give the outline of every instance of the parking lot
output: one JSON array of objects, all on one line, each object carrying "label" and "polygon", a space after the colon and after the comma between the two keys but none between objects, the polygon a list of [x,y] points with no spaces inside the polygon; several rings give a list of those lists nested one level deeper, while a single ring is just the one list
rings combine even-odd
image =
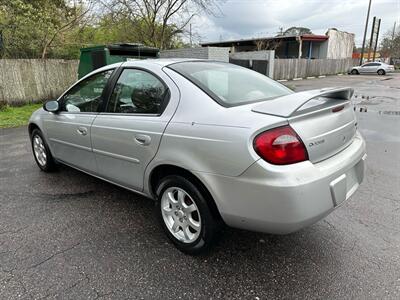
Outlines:
[{"label": "parking lot", "polygon": [[322,221],[299,232],[285,236],[275,236],[226,228],[215,250],[205,256],[193,257],[183,255],[169,243],[160,228],[153,212],[153,203],[138,195],[66,167],[52,174],[40,172],[32,156],[26,127],[0,130],[0,299],[62,298],[67,299],[116,299],[139,298],[151,299],[226,298],[232,299],[303,298],[318,298],[399,299],[400,293],[400,73],[388,76],[331,76],[324,78],[284,82],[296,91],[333,86],[352,86],[355,90],[355,100],[360,129],[367,141],[368,163],[365,181],[353,198]]}]

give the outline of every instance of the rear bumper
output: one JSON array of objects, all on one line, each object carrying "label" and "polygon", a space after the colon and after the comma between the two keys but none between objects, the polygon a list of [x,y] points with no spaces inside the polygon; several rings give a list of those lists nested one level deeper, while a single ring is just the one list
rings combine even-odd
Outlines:
[{"label": "rear bumper", "polygon": [[284,234],[296,231],[304,227],[314,223],[323,218],[351,197],[363,180],[366,156],[365,151],[365,142],[358,133],[351,145],[334,156],[321,162],[314,164],[308,161],[288,166],[273,166],[259,159],[240,176],[236,177],[228,177],[202,173],[197,175],[206,183],[216,202],[222,217],[227,225],[234,227],[256,231],[279,234]]}]

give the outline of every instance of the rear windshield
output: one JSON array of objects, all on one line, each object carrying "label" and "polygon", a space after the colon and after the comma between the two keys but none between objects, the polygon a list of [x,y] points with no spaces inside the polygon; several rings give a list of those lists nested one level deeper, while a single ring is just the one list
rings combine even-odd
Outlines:
[{"label": "rear windshield", "polygon": [[231,64],[219,62],[193,61],[176,63],[167,66],[188,79],[200,88],[216,101],[220,104],[227,107],[240,105],[249,103],[269,100],[281,96],[287,95],[293,92],[281,84],[271,79],[266,76],[251,70]]}]

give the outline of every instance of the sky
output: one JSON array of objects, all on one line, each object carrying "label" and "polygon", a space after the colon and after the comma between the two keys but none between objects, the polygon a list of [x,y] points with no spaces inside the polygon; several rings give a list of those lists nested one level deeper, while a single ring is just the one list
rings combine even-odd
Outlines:
[{"label": "sky", "polygon": [[[247,38],[275,36],[281,26],[285,29],[293,26],[308,27],[316,34],[325,34],[328,28],[336,28],[340,30],[355,33],[355,40],[356,46],[361,46],[369,0],[250,0],[215,0],[220,2],[221,13],[216,16],[208,15],[201,15],[193,19],[192,24],[193,31],[199,35],[199,42],[207,42]],[[369,29],[371,29],[373,15],[381,19],[381,34],[393,29],[394,21],[400,26],[400,0],[372,0]],[[370,36],[369,30],[366,37]]]}]

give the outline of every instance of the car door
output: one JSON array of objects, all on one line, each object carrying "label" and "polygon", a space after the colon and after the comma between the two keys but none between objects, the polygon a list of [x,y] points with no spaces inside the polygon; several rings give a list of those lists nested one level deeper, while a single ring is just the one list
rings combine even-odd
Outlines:
[{"label": "car door", "polygon": [[[162,135],[173,113],[174,109],[170,107],[171,91],[161,78],[148,70],[133,68],[126,68],[121,70],[109,99],[105,112],[100,113],[93,122],[91,131],[93,150],[96,159],[99,176],[121,185],[137,190],[143,190],[143,178],[146,167],[155,155],[158,149]],[[176,92],[171,95],[176,100]],[[164,109],[168,106],[169,110]]]},{"label": "car door", "polygon": [[369,72],[370,73],[377,73],[378,70],[380,65],[379,63],[370,63]]},{"label": "car door", "polygon": [[360,69],[360,73],[370,73],[374,72],[374,64],[372,63],[367,63],[363,65],[362,66]]},{"label": "car door", "polygon": [[374,67],[373,70],[374,68],[373,72],[376,73],[377,73],[379,69],[384,69],[383,65],[380,63],[374,63]]},{"label": "car door", "polygon": [[59,112],[55,113],[50,113],[44,120],[44,125],[47,135],[54,157],[63,162],[86,171],[92,172],[96,172],[97,168],[94,156],[92,150],[90,134],[90,126],[98,113],[99,107],[101,107],[103,100],[103,92],[113,71],[112,69],[97,73],[79,82],[68,91],[58,100],[61,108]]}]

